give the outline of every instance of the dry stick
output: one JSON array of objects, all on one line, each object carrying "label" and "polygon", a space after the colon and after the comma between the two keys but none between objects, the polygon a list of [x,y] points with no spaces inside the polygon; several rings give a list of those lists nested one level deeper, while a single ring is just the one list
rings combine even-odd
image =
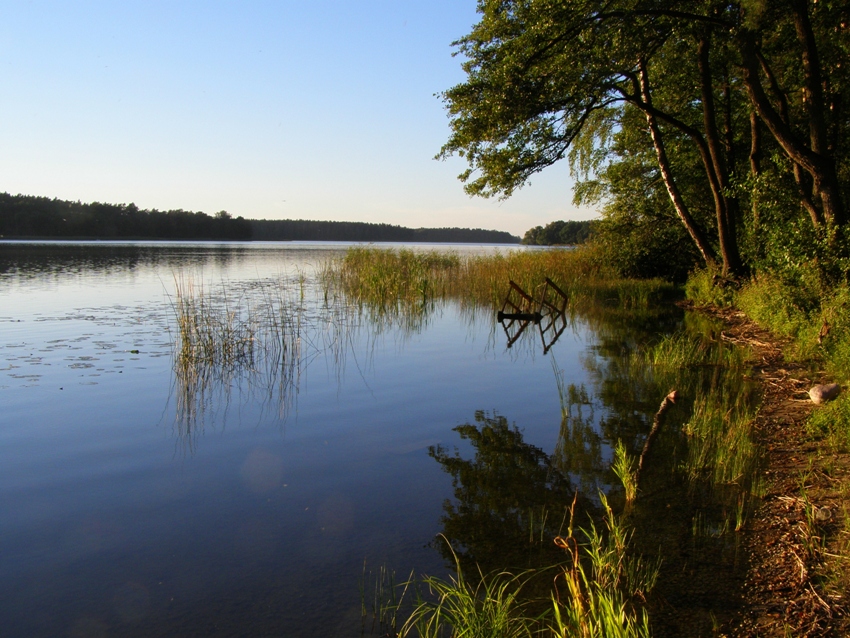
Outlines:
[{"label": "dry stick", "polygon": [[635,480],[636,488],[639,484],[640,475],[643,469],[644,463],[653,443],[657,436],[662,423],[662,418],[667,411],[671,406],[679,398],[679,394],[676,390],[672,390],[663,400],[654,418],[653,425],[647,438],[638,462],[638,467],[635,473]]}]

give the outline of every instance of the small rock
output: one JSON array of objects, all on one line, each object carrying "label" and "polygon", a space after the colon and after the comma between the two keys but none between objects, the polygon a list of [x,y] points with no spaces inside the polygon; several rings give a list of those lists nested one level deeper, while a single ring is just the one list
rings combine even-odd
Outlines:
[{"label": "small rock", "polygon": [[813,387],[809,390],[809,395],[813,403],[818,405],[835,398],[839,394],[841,387],[837,384],[833,383],[831,384],[820,384]]},{"label": "small rock", "polygon": [[817,521],[822,522],[829,521],[832,517],[832,513],[829,507],[823,506],[825,507],[815,508],[815,517]]}]

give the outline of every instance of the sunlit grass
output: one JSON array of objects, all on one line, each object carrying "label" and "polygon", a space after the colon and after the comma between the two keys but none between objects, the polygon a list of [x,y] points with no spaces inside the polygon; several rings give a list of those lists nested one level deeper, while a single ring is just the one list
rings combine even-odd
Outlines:
[{"label": "sunlit grass", "polygon": [[752,481],[760,456],[760,450],[753,437],[752,426],[754,411],[753,404],[740,394],[715,389],[695,399],[691,417],[685,425],[683,430],[689,439],[688,456],[684,469],[693,482],[707,476],[714,485],[739,485],[747,488]]},{"label": "sunlit grass", "polygon": [[656,343],[635,354],[638,358],[658,368],[678,369],[693,366],[718,366],[730,368],[741,367],[750,355],[748,350],[742,348],[711,341],[699,335],[694,335],[683,332],[677,332],[663,337]]},{"label": "sunlit grass", "polygon": [[409,308],[439,299],[453,299],[465,304],[477,304],[496,308],[500,306],[507,292],[508,282],[513,281],[534,297],[548,277],[568,294],[570,308],[591,302],[612,305],[624,308],[643,308],[676,291],[671,285],[659,280],[632,280],[619,278],[612,271],[597,263],[591,255],[581,250],[513,251],[491,255],[463,256],[450,252],[426,252],[365,247],[355,247],[325,268],[323,280],[326,289],[332,286],[340,287],[352,300],[385,309]]},{"label": "sunlit grass", "polygon": [[[467,577],[456,559],[456,575],[446,580],[430,577],[421,580],[431,597],[421,600],[401,629],[400,635],[424,638],[450,637],[491,638],[537,636],[551,638],[650,638],[649,619],[641,604],[657,582],[660,560],[647,561],[630,553],[631,530],[609,507],[604,494],[599,494],[605,514],[605,534],[593,526],[586,530],[579,530],[581,541],[573,531],[572,521],[565,536],[559,536],[554,541],[567,552],[564,566],[513,574],[502,572],[487,575],[479,573],[473,582]],[[551,604],[538,613],[531,613],[530,609],[539,607],[539,602],[522,597],[523,587],[532,577],[545,572],[553,572]]]},{"label": "sunlit grass", "polygon": [[846,391],[833,401],[818,407],[813,411],[806,424],[808,433],[815,438],[824,439],[833,450],[840,452],[850,452],[850,395]]},{"label": "sunlit grass", "polygon": [[618,440],[615,449],[614,461],[612,464],[612,470],[621,482],[624,488],[625,500],[627,504],[633,503],[637,496],[638,487],[636,473],[636,464],[634,459],[630,457],[626,448],[622,441]]}]

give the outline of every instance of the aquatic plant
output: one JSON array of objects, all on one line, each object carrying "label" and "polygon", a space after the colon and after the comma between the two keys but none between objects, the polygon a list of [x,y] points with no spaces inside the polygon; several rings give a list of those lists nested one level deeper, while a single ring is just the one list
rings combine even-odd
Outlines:
[{"label": "aquatic plant", "polygon": [[624,488],[625,499],[627,504],[633,503],[637,495],[637,486],[635,461],[630,457],[626,448],[622,441],[618,440],[614,450],[615,454],[612,466],[612,470],[621,482]]},{"label": "aquatic plant", "polygon": [[[173,361],[178,431],[181,440],[191,447],[192,439],[212,405],[228,407],[233,388],[264,395],[264,403],[274,407],[279,417],[283,417],[292,399],[305,355],[303,347],[307,324],[303,307],[298,298],[299,292],[296,286],[289,287],[270,282],[235,291],[225,283],[213,288],[193,280],[175,277],[174,295],[170,297],[174,326],[174,354]],[[333,317],[329,308],[326,317]]]},{"label": "aquatic plant", "polygon": [[364,560],[363,573],[360,584],[361,606],[362,634],[374,635],[376,631],[383,636],[397,636],[400,609],[404,603],[409,587],[413,581],[413,572],[406,582],[400,584],[396,582],[395,573],[382,565],[374,575],[368,571]]},{"label": "aquatic plant", "polygon": [[749,356],[749,352],[746,348],[738,347],[708,339],[703,336],[684,332],[678,332],[665,335],[658,341],[635,353],[642,361],[650,364],[660,369],[678,369],[697,366],[718,366],[730,368],[737,368],[742,367]]},{"label": "aquatic plant", "polygon": [[326,290],[339,286],[352,300],[386,310],[401,307],[414,307],[437,299],[454,299],[463,304],[475,304],[499,308],[510,280],[532,294],[544,285],[547,276],[568,295],[571,310],[577,305],[602,304],[631,308],[645,308],[659,299],[675,293],[674,286],[659,280],[630,280],[620,278],[595,261],[583,250],[513,251],[491,255],[460,256],[450,252],[430,252],[356,247],[350,249],[343,258],[335,260],[324,267],[322,281]]},{"label": "aquatic plant", "polygon": [[735,484],[748,487],[752,481],[760,455],[759,449],[753,437],[751,430],[754,413],[753,405],[740,394],[727,391],[721,388],[714,388],[707,393],[697,397],[694,402],[692,414],[683,429],[689,440],[687,461],[684,466],[685,472],[693,482],[707,475],[715,485],[726,485]]},{"label": "aquatic plant", "polygon": [[565,583],[553,594],[552,623],[549,628],[558,638],[606,638],[610,637],[633,638],[649,638],[649,617],[640,604],[657,583],[661,559],[650,561],[631,555],[630,546],[632,531],[611,509],[604,494],[600,494],[607,534],[603,535],[593,524],[583,532],[586,542],[580,543],[575,537],[571,523],[566,537],[556,537],[556,543],[566,551],[570,560],[555,583]]},{"label": "aquatic plant", "polygon": [[530,638],[540,630],[540,620],[525,613],[529,603],[519,598],[526,574],[514,575],[504,572],[487,575],[480,574],[475,584],[469,581],[457,562],[455,575],[446,580],[426,576],[422,581],[436,601],[421,599],[399,632],[401,636],[415,635],[421,638],[436,638],[446,636],[462,636],[472,638]]},{"label": "aquatic plant", "polygon": [[[567,565],[512,574],[504,571],[478,575],[474,583],[468,580],[455,554],[456,575],[447,580],[431,577],[421,580],[431,595],[430,599],[420,598],[416,607],[401,628],[400,636],[416,635],[421,638],[452,637],[517,637],[546,636],[561,638],[649,638],[649,619],[640,602],[655,587],[661,560],[648,561],[630,555],[631,529],[611,511],[604,494],[599,494],[605,513],[606,534],[600,533],[595,526],[580,531],[585,541],[576,539],[571,518],[566,536],[556,536],[555,543],[567,552]],[[538,613],[530,613],[540,602],[522,596],[523,588],[533,577],[556,570],[549,607]]]}]

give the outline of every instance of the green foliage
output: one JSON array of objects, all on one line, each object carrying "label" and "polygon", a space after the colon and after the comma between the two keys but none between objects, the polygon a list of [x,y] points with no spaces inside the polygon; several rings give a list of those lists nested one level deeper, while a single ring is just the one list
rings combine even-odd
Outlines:
[{"label": "green foliage", "polygon": [[[456,44],[467,80],[442,93],[451,122],[451,134],[438,157],[463,156],[470,167],[459,176],[470,195],[508,197],[538,172],[567,156],[577,184],[574,195],[581,203],[602,205],[605,221],[598,228],[598,249],[611,269],[626,277],[658,277],[681,282],[696,265],[711,266],[720,258],[724,273],[772,272],[794,279],[796,269],[816,261],[822,274],[831,281],[840,280],[848,270],[847,201],[850,179],[850,123],[841,105],[850,102],[846,7],[843,3],[739,4],[599,2],[532,2],[528,0],[480,0],[480,21]],[[529,230],[526,243],[553,243],[544,227]],[[750,113],[757,111],[761,120],[751,129]],[[817,56],[821,65],[800,64]]]},{"label": "green foliage", "polygon": [[684,427],[684,432],[689,438],[688,458],[684,468],[691,481],[695,482],[703,477],[709,477],[710,482],[719,486],[737,484],[748,490],[754,479],[760,452],[753,436],[751,424],[754,416],[753,401],[746,394],[717,388],[695,399],[691,417]]},{"label": "green foliage", "polygon": [[720,277],[716,270],[706,268],[694,271],[688,278],[685,284],[685,292],[686,298],[698,305],[711,305],[721,307],[727,307],[733,304],[736,297],[736,290],[731,282]]},{"label": "green foliage", "polygon": [[678,370],[693,366],[719,366],[727,368],[735,368],[742,367],[749,353],[746,349],[718,343],[701,335],[680,332],[664,336],[657,342],[634,354],[642,362],[649,363],[659,370]]},{"label": "green foliage", "polygon": [[775,276],[760,276],[747,283],[736,296],[736,304],[754,320],[778,334],[792,338],[792,346],[785,353],[801,360],[821,360],[832,377],[845,382],[850,380],[850,285],[846,284],[831,286],[824,284],[815,267],[808,269],[800,269],[800,273],[809,273],[809,277],[803,277],[804,284],[794,284]]},{"label": "green foliage", "polygon": [[640,606],[640,602],[655,587],[660,565],[658,561],[647,562],[630,554],[631,531],[611,510],[604,495],[599,494],[605,514],[606,534],[601,534],[594,525],[583,531],[586,541],[582,543],[574,536],[572,522],[566,537],[556,537],[557,544],[568,552],[569,563],[556,574],[551,606],[540,614],[529,613],[535,601],[522,597],[522,590],[533,576],[547,575],[551,584],[551,569],[523,572],[517,575],[502,571],[486,574],[479,572],[474,584],[466,576],[460,561],[456,560],[456,575],[448,580],[428,577],[423,580],[433,600],[422,599],[401,629],[400,636],[416,635],[420,638],[458,637],[483,638],[501,638],[543,636],[554,638],[650,638],[648,614]]},{"label": "green foliage", "polygon": [[634,459],[630,457],[626,448],[622,441],[618,439],[615,449],[614,463],[612,465],[612,470],[621,482],[624,488],[626,503],[632,503],[635,499],[637,495],[636,467]]},{"label": "green foliage", "polygon": [[576,245],[584,243],[593,236],[595,221],[574,221],[555,221],[548,224],[544,227],[540,226],[530,229],[525,234],[521,243],[527,245],[542,245],[546,246],[559,245]]},{"label": "green foliage", "polygon": [[400,636],[415,634],[418,638],[436,638],[462,636],[472,638],[531,638],[539,627],[539,619],[531,617],[525,611],[529,601],[523,601],[518,597],[523,584],[523,575],[517,576],[504,572],[486,575],[480,574],[474,585],[467,579],[459,561],[456,566],[456,574],[447,581],[433,577],[424,577],[423,582],[437,599],[435,603],[421,600],[401,629]]},{"label": "green foliage", "polygon": [[599,223],[593,243],[602,260],[621,277],[644,279],[658,278],[677,283],[683,283],[698,263],[699,256],[683,229],[667,220],[655,218],[618,215],[612,210],[606,210],[606,217]]},{"label": "green foliage", "polygon": [[[660,566],[659,562],[650,563],[630,555],[629,548],[631,530],[613,514],[604,495],[600,494],[608,534],[604,536],[592,525],[584,533],[588,542],[581,546],[572,535],[572,525],[568,537],[559,539],[571,558],[571,564],[563,571],[564,597],[553,597],[554,613],[554,635],[560,638],[650,638],[648,614],[633,602],[644,598],[655,586]],[[589,568],[583,564],[583,559],[589,559]]]},{"label": "green foliage", "polygon": [[844,393],[835,400],[816,408],[811,415],[807,423],[808,432],[814,437],[826,439],[831,447],[841,452],[850,451],[850,394]]}]

